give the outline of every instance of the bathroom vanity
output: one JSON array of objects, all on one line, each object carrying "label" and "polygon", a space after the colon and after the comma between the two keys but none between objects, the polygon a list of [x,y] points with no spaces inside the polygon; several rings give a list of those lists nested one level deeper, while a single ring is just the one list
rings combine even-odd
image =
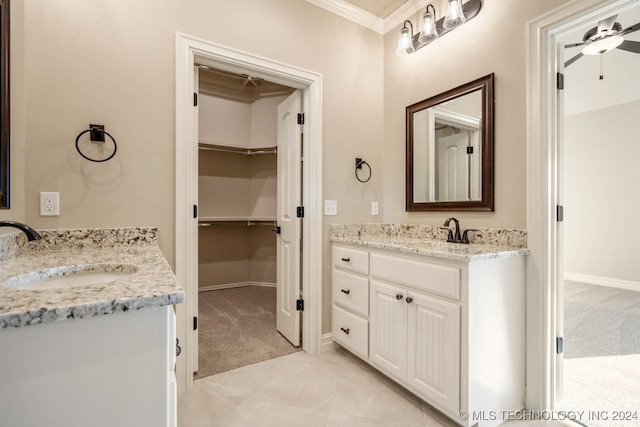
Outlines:
[{"label": "bathroom vanity", "polygon": [[[43,240],[23,245],[16,254],[0,261],[0,425],[15,426],[176,426],[176,385],[174,371],[176,352],[175,319],[173,305],[183,301],[184,294],[157,245],[157,229],[135,229],[42,231]],[[2,254],[12,253],[11,249],[2,246]]]},{"label": "bathroom vanity", "polygon": [[496,233],[490,230],[478,231],[485,244],[468,245],[445,243],[437,227],[378,224],[332,226],[332,327],[334,340],[463,426],[494,426],[503,422],[507,412],[522,409],[524,404],[525,348],[525,265],[527,251],[524,247],[524,236],[517,231]]}]

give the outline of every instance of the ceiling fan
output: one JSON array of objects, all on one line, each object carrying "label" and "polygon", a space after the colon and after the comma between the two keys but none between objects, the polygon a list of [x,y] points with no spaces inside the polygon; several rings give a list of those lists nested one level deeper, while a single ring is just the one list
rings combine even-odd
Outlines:
[{"label": "ceiling fan", "polygon": [[[565,62],[565,67],[567,67],[579,59],[584,55],[595,55],[600,54],[602,59],[602,54],[607,52],[616,48],[633,53],[640,53],[640,42],[627,40],[624,39],[625,36],[640,29],[640,23],[636,24],[624,29],[620,23],[616,21],[618,14],[599,21],[597,26],[587,31],[584,35],[581,43],[568,44],[563,47],[570,48],[582,46],[582,51]],[[602,72],[600,78],[603,79]]]}]

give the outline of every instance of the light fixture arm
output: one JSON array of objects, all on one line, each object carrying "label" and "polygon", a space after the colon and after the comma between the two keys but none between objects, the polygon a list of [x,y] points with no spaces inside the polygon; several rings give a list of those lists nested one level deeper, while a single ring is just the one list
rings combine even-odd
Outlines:
[{"label": "light fixture arm", "polygon": [[[478,14],[482,7],[482,0],[470,0],[462,5],[463,13],[465,18],[465,22],[473,18]],[[402,28],[406,28],[407,21],[411,26],[411,31],[414,49],[418,50],[432,42],[434,39],[423,42],[420,41],[420,33],[413,35],[413,27],[410,21],[406,20]],[[436,21],[436,28],[438,36],[439,38],[458,27],[448,29],[443,26],[445,18],[444,16]],[[436,17],[435,9],[432,4],[428,4],[426,10],[429,11],[430,6],[435,20]]]}]

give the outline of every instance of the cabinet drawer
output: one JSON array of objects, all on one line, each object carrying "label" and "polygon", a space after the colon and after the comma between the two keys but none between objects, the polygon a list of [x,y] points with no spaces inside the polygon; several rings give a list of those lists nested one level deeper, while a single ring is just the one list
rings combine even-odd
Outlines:
[{"label": "cabinet drawer", "polygon": [[460,269],[456,267],[451,267],[423,262],[418,260],[379,254],[371,254],[371,275],[374,277],[418,288],[425,291],[455,299],[460,299]]},{"label": "cabinet drawer", "polygon": [[368,359],[368,321],[335,305],[333,307],[333,336],[334,340],[342,345],[365,359]]},{"label": "cabinet drawer", "polygon": [[369,278],[334,269],[333,274],[333,281],[332,285],[334,302],[344,308],[366,317],[368,316],[369,298],[369,290],[368,279]]},{"label": "cabinet drawer", "polygon": [[335,246],[333,248],[333,261],[334,265],[344,269],[363,274],[369,274],[369,257],[368,251]]}]

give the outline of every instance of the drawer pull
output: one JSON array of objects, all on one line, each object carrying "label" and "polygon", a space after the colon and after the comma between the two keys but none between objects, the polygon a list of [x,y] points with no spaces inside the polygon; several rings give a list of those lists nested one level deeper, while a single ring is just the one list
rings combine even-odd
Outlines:
[{"label": "drawer pull", "polygon": [[402,300],[403,296],[404,295],[398,294],[396,296],[397,301],[398,300]]},{"label": "drawer pull", "polygon": [[346,258],[344,257],[340,259],[345,262],[350,262],[350,258]]},{"label": "drawer pull", "polygon": [[406,298],[406,302],[410,304],[411,302],[412,304],[413,298],[409,297],[408,297]]},{"label": "drawer pull", "polygon": [[346,328],[346,329],[342,327],[340,329],[346,334],[348,335],[349,333],[349,328]]},{"label": "drawer pull", "polygon": [[350,290],[341,289],[341,292],[346,293],[344,294],[348,295],[350,294]]}]

